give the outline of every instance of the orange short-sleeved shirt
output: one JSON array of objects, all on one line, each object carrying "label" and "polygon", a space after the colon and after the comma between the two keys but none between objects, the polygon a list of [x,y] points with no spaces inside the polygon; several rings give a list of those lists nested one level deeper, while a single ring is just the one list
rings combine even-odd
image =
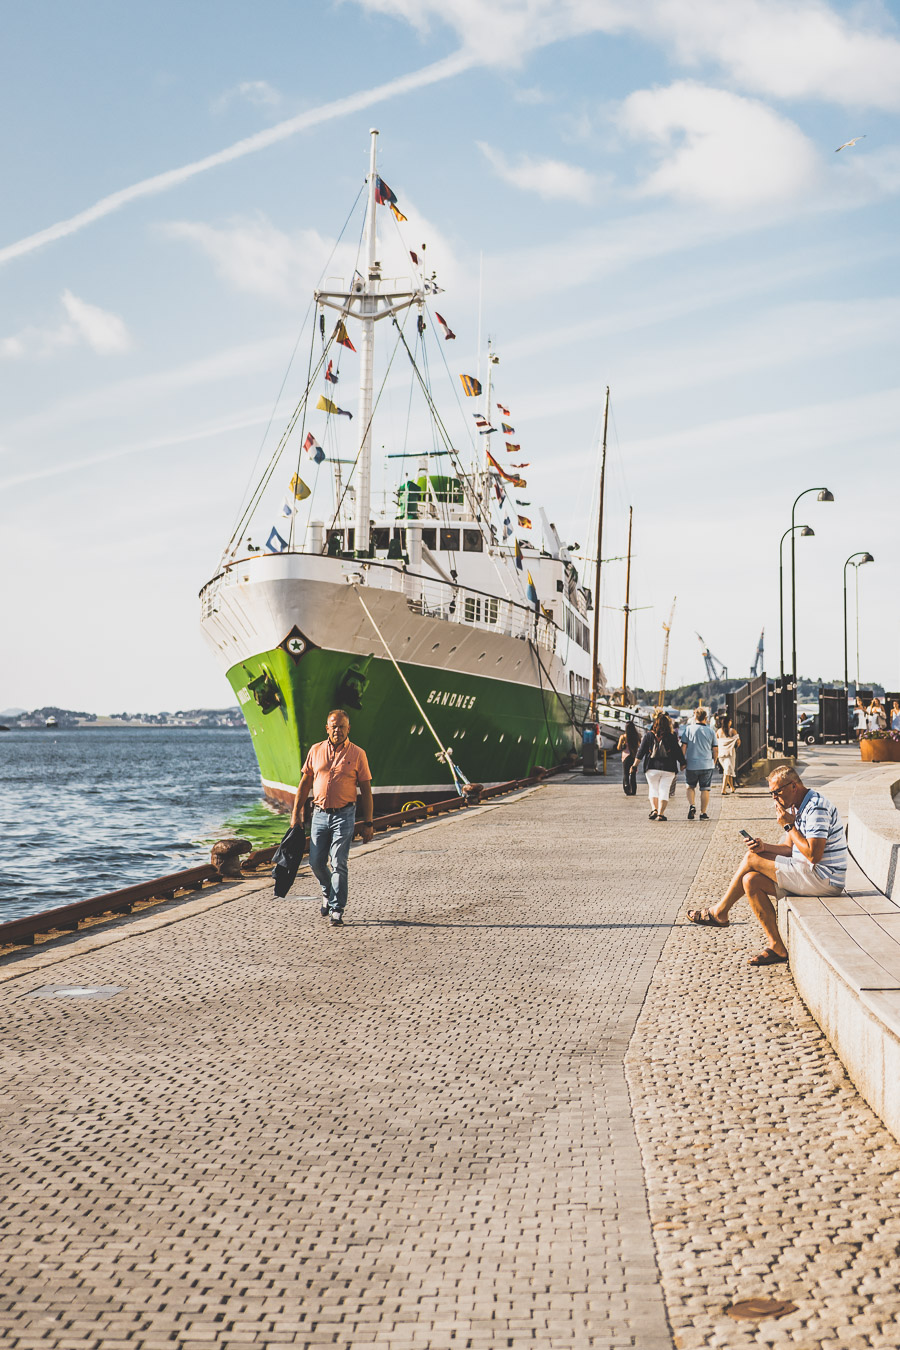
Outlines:
[{"label": "orange short-sleeved shirt", "polygon": [[372,782],[366,755],[362,749],[348,741],[336,750],[328,739],[312,746],[306,759],[303,772],[313,775],[313,782],[311,794],[315,805],[329,809],[338,809],[355,804],[358,784]]}]

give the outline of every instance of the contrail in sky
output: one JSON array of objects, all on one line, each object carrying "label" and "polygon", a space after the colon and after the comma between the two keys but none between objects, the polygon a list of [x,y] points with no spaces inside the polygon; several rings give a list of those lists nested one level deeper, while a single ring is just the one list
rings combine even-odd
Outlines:
[{"label": "contrail in sky", "polygon": [[266,148],[290,137],[300,131],[363,109],[388,99],[450,78],[478,64],[479,58],[470,51],[461,51],[421,69],[368,90],[358,92],[322,105],[237,142],[225,149],[176,169],[160,173],[103,198],[82,212],[0,249],[0,264],[4,264],[57,240],[77,232],[137,199],[166,191],[200,174]]}]

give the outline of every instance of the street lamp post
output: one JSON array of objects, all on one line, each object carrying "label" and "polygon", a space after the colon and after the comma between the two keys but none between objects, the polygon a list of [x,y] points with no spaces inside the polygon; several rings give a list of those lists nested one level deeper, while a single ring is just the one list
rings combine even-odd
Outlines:
[{"label": "street lamp post", "polygon": [[[849,689],[848,674],[848,647],[847,624],[847,591],[846,578],[848,565],[853,565],[856,570],[856,606],[857,628],[857,686],[859,681],[858,636],[858,568],[866,563],[875,562],[872,554],[866,551],[860,551],[851,555],[845,562],[843,568],[843,609],[844,631],[844,677],[845,691]],[[853,562],[853,558],[859,558],[860,562]]]},{"label": "street lamp post", "polygon": [[779,628],[780,650],[780,673],[783,681],[784,677],[784,647],[783,624],[783,544],[785,539],[795,531],[799,530],[802,537],[814,537],[814,530],[807,525],[800,526],[792,525],[792,527],[784,533],[781,539],[779,549]]},{"label": "street lamp post", "polygon": [[791,525],[791,572],[792,594],[792,675],[797,679],[796,626],[795,556],[795,547],[793,530],[796,505],[803,496],[813,492],[817,492],[817,502],[834,502],[834,495],[826,488],[812,488],[802,491],[795,500],[792,508]]}]

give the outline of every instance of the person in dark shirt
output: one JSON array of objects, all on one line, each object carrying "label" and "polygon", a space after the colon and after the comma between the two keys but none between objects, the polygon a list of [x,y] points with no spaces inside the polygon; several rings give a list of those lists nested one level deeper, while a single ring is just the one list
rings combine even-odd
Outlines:
[{"label": "person in dark shirt", "polygon": [[638,750],[638,758],[642,761],[647,782],[651,809],[648,817],[652,820],[667,821],[666,807],[673,790],[679,767],[683,767],[685,763],[684,752],[668,716],[659,709],[654,717],[651,729],[643,737]]}]

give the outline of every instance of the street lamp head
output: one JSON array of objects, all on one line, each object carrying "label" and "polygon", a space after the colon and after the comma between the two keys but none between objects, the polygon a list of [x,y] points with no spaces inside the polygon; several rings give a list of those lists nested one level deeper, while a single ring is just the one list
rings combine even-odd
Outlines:
[{"label": "street lamp head", "polygon": [[872,554],[868,552],[866,552],[861,559],[859,565],[862,565],[866,563],[875,562],[874,558]]},{"label": "street lamp head", "polygon": [[800,537],[814,537],[815,533],[811,527],[807,526],[803,526],[800,531]]},{"label": "street lamp head", "polygon": [[818,492],[817,501],[822,502],[832,502],[835,500],[833,495],[829,489],[825,488]]}]

